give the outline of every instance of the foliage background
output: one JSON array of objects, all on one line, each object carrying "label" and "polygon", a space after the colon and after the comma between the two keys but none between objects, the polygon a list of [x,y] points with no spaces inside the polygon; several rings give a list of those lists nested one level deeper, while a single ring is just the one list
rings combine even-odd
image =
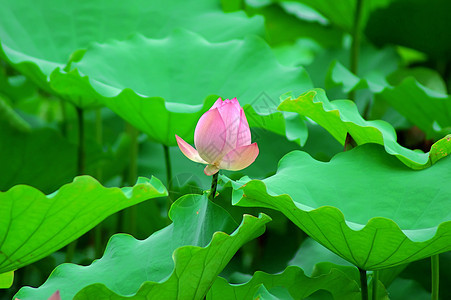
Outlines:
[{"label": "foliage background", "polygon": [[[402,228],[410,219],[422,240],[432,243],[434,234],[444,239],[421,257],[380,271],[380,296],[395,299],[426,299],[431,294],[430,255],[440,252],[440,299],[451,299],[449,236],[450,225],[449,162],[451,123],[451,82],[449,1],[398,0],[294,1],[259,0],[213,1],[99,1],[1,0],[0,21],[0,217],[0,250],[8,255],[21,249],[32,258],[28,262],[0,261],[1,273],[16,269],[11,288],[0,290],[0,298],[10,299],[24,286],[40,287],[53,273],[47,284],[36,290],[22,288],[21,299],[46,299],[54,287],[69,291],[74,276],[88,280],[77,282],[79,289],[89,287],[77,296],[84,299],[97,295],[146,293],[183,290],[199,298],[212,287],[206,298],[216,299],[229,293],[245,297],[295,299],[360,298],[358,273],[349,256],[337,256],[304,233],[310,230],[283,213],[286,208],[257,202],[286,193],[291,188],[278,181],[284,163],[279,160],[293,150],[302,150],[313,158],[301,164],[346,160],[366,176],[374,170],[374,181],[383,187],[389,178],[414,178],[398,182],[391,197],[375,193],[373,203],[384,203],[389,212],[357,205],[348,215],[349,199],[314,195],[319,202],[310,207],[333,206],[348,221],[366,216],[362,226],[374,217],[386,217]],[[218,97],[240,99],[261,152],[253,166],[238,172],[222,172],[218,196],[212,205],[201,194],[210,187],[210,178],[203,174],[202,167],[186,159],[175,145],[174,133],[192,143],[195,123]],[[316,178],[313,170],[291,170],[292,188],[302,184],[303,171],[316,180],[308,186],[316,192],[334,187],[348,192],[365,185],[357,175],[345,182],[336,181],[345,171],[322,181],[331,171],[319,172]],[[140,262],[134,257],[157,250],[156,259],[141,266],[149,275],[121,284],[115,272],[108,278],[109,257],[121,249],[137,254],[122,260],[121,272],[133,278],[126,267]],[[206,272],[212,278],[191,279],[202,270],[200,260],[222,248],[213,243],[238,243],[230,247],[229,263],[215,264]],[[389,208],[406,193],[412,197],[411,216],[400,217]],[[170,274],[187,263],[192,271],[184,280]],[[296,189],[288,193],[296,204],[310,205]],[[86,266],[106,252],[102,259],[85,269],[71,265],[58,266],[66,261]],[[67,223],[73,225],[56,240],[54,231]],[[353,138],[347,145],[354,150],[340,156],[348,134]],[[241,200],[243,193],[255,196],[256,202]],[[35,228],[31,220],[42,221],[45,226]],[[203,218],[191,218],[194,212],[204,212]],[[69,214],[86,208],[81,217]],[[373,169],[367,161],[379,157]],[[59,198],[69,204],[55,206]],[[238,288],[229,284],[250,282]],[[420,185],[425,192],[412,193]],[[96,283],[100,279],[112,291]],[[377,168],[390,164],[384,172]],[[239,188],[252,178],[252,184]],[[268,183],[269,193],[261,186]],[[191,262],[186,255],[198,258]],[[424,206],[425,215],[417,211]],[[330,217],[324,212],[319,218]]]}]

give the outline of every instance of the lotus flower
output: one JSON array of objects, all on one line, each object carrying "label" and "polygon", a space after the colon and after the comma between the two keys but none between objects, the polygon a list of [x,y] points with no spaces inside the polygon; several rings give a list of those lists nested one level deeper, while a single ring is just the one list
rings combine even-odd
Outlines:
[{"label": "lotus flower", "polygon": [[205,174],[210,176],[216,173],[221,169],[236,171],[247,167],[254,162],[259,152],[256,142],[251,144],[251,135],[248,123],[244,112],[236,98],[223,100],[220,97],[209,110],[203,114],[199,120],[195,129],[194,139],[195,149],[176,134],[176,139],[179,147],[183,154],[192,161],[208,165],[204,169]]}]

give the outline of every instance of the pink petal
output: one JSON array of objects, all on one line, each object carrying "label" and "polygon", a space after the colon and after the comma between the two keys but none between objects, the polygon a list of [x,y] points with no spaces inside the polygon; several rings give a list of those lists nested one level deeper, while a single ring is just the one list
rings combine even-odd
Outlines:
[{"label": "pink petal", "polygon": [[230,100],[229,101],[233,104],[234,104],[237,109],[241,109],[241,107],[236,97]]},{"label": "pink petal", "polygon": [[230,100],[226,100],[224,105],[218,108],[218,110],[224,122],[226,130],[224,133],[224,135],[226,142],[223,151],[224,155],[231,151],[232,149],[236,148],[237,142],[238,129],[240,125],[240,114],[241,108],[238,103],[238,107]]},{"label": "pink petal", "polygon": [[258,148],[257,143],[252,143],[254,144],[242,146],[230,151],[228,154],[224,156],[219,166],[220,169],[224,169],[233,171],[237,171],[243,169],[247,167],[254,162],[257,157],[259,153],[259,149]]},{"label": "pink petal", "polygon": [[211,108],[208,110],[211,110],[215,108],[217,108],[223,105],[223,102],[221,98],[218,98]]},{"label": "pink petal", "polygon": [[174,136],[176,136],[176,140],[179,147],[182,152],[186,157],[195,162],[206,164],[209,164],[203,160],[199,155],[198,151],[195,149],[189,144],[177,135]]},{"label": "pink petal", "polygon": [[226,127],[217,108],[205,112],[197,123],[194,136],[194,143],[201,158],[209,163],[214,163],[224,156],[223,150],[226,142]]},{"label": "pink petal", "polygon": [[244,112],[241,108],[240,117],[240,123],[239,128],[237,134],[237,142],[236,147],[238,147],[247,145],[251,144],[251,134],[247,120]]},{"label": "pink petal", "polygon": [[205,167],[204,172],[207,176],[210,176],[218,172],[219,170],[220,169],[216,166],[210,164]]}]

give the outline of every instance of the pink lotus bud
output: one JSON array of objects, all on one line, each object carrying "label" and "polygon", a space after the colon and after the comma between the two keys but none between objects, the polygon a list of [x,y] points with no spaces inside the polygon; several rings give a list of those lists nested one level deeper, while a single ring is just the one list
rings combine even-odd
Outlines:
[{"label": "pink lotus bud", "polygon": [[236,171],[247,167],[254,162],[259,152],[258,147],[256,143],[251,144],[251,135],[248,123],[244,112],[236,98],[231,100],[227,99],[223,101],[220,97],[208,111],[202,115],[197,124],[194,136],[195,149],[176,134],[176,139],[179,147],[183,154],[191,160],[200,163],[207,164],[204,173],[209,176],[213,175],[221,169]]}]

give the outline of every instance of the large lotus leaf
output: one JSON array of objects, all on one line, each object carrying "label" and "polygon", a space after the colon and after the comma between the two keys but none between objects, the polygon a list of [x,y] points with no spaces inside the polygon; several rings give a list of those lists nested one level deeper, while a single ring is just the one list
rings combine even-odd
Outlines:
[{"label": "large lotus leaf", "polygon": [[167,195],[166,189],[157,178],[148,179],[140,178],[134,187],[116,188],[106,188],[90,176],[81,176],[75,178],[72,183],[64,185],[56,192],[46,196],[38,190],[32,187],[24,185],[18,185],[5,192],[0,192],[0,273],[20,268],[44,257],[68,244],[92,228],[108,216],[120,210],[149,199]]},{"label": "large lotus leaf", "polygon": [[329,71],[326,77],[326,82],[325,84],[327,88],[333,87],[336,85],[341,85],[342,89],[345,93],[349,93],[351,91],[361,89],[368,89],[374,93],[380,92],[389,85],[385,78],[387,73],[378,72],[378,69],[374,69],[372,73],[367,74],[362,78],[355,75],[338,61],[333,61],[330,66]]},{"label": "large lotus leaf", "polygon": [[281,103],[278,109],[285,111],[297,112],[299,114],[310,118],[330,132],[343,146],[348,132],[358,145],[369,143],[374,143],[383,145],[388,153],[397,157],[408,166],[414,169],[423,169],[428,167],[440,159],[447,156],[451,151],[451,136],[445,137],[434,144],[429,153],[424,153],[417,150],[410,150],[398,144],[395,130],[391,125],[382,120],[368,121],[364,120],[359,113],[354,102],[347,100],[341,100],[329,101],[323,90],[319,89],[315,89],[301,95],[296,99],[288,98]]},{"label": "large lotus leaf", "polygon": [[[328,163],[319,162],[311,158],[307,153],[299,151],[290,152],[280,161],[278,171],[275,175],[261,181],[245,179],[241,180],[242,188],[235,192],[234,203],[241,206],[256,206],[272,208],[282,212],[301,229],[328,249],[362,269],[371,270],[381,269],[410,262],[443,252],[451,250],[451,191],[447,188],[451,179],[451,158],[444,158],[429,168],[418,171],[410,169],[394,157],[387,154],[380,145],[366,144],[348,151],[338,154]],[[236,189],[240,182],[235,182]]]},{"label": "large lotus leaf", "polygon": [[[77,50],[86,48],[91,42],[101,42],[111,39],[125,39],[131,34],[138,32],[149,37],[160,38],[166,35],[175,28],[182,27],[198,32],[210,40],[217,41],[224,41],[234,38],[239,38],[251,33],[261,33],[263,29],[263,22],[261,17],[247,18],[243,12],[239,12],[226,14],[222,12],[219,2],[207,0],[196,1],[195,4],[180,0],[150,1],[143,0],[123,1],[117,0],[109,1],[107,6],[102,1],[50,0],[41,0],[37,1],[25,0],[4,0],[0,13],[0,56],[4,56],[12,65],[23,73],[32,78],[44,88],[48,89],[47,80],[51,72],[57,67],[64,68],[73,52]],[[82,105],[93,104],[81,102]]]},{"label": "large lotus leaf", "polygon": [[314,276],[310,277],[304,274],[303,270],[298,267],[293,266],[289,266],[282,273],[274,275],[258,271],[254,275],[251,280],[244,284],[229,284],[225,279],[218,277],[207,295],[207,299],[255,299],[251,297],[257,292],[262,284],[269,292],[273,289],[282,287],[286,289],[294,299],[303,299],[317,291],[322,290],[330,292],[334,297],[334,299],[360,299],[360,290],[358,284],[353,280],[347,277],[344,273],[337,269],[332,269],[329,273],[318,276]]},{"label": "large lotus leaf", "polygon": [[186,195],[174,202],[169,214],[173,223],[142,241],[134,239],[132,236],[121,234],[113,236],[108,245],[102,258],[87,266],[81,266],[66,264],[59,266],[42,286],[36,289],[22,288],[16,296],[21,299],[45,299],[56,290],[60,290],[62,299],[126,299],[132,295],[132,299],[147,299],[151,298],[168,299],[177,299],[183,292],[183,299],[202,299],[217,276],[240,247],[248,241],[262,234],[265,229],[265,224],[271,220],[267,215],[261,215],[257,218],[246,214],[240,226],[234,231],[236,224],[226,210],[206,199],[206,195]]},{"label": "large lotus leaf", "polygon": [[201,114],[211,106],[218,96],[206,96],[214,94],[226,98],[237,97],[241,105],[252,104],[246,111],[250,126],[260,126],[285,135],[286,127],[283,115],[275,110],[280,94],[287,91],[300,92],[312,87],[307,73],[300,67],[288,67],[280,65],[267,44],[255,35],[242,40],[236,40],[220,43],[211,43],[197,34],[178,29],[165,39],[149,39],[138,34],[126,41],[115,41],[104,44],[96,44],[89,48],[80,62],[71,64],[75,69],[69,72],[55,71],[51,77],[53,88],[61,94],[76,98],[98,99],[126,120],[149,135],[155,141],[168,145],[175,145],[175,134],[192,141],[194,127]]},{"label": "large lotus leaf", "polygon": [[432,0],[428,1],[418,0],[397,0],[392,2],[389,6],[379,9],[372,14],[365,29],[365,33],[370,40],[377,45],[394,44],[401,45],[421,51],[438,60],[449,60],[449,54],[451,51],[451,42],[449,38],[449,29],[451,25],[450,19],[448,15],[451,10],[451,2],[446,0]]},{"label": "large lotus leaf", "polygon": [[438,92],[426,87],[411,77],[407,77],[398,85],[384,89],[381,93],[376,95],[377,99],[385,101],[391,105],[411,122],[417,126],[426,133],[428,137],[436,137],[451,133],[451,96],[443,93]]}]

